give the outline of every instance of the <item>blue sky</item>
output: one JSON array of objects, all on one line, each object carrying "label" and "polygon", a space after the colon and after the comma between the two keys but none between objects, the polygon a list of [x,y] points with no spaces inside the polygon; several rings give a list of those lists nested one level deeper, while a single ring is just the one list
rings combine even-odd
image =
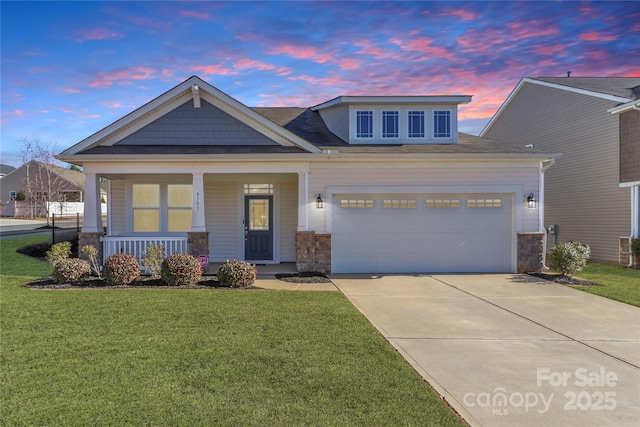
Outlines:
[{"label": "blue sky", "polygon": [[473,95],[473,102],[460,108],[461,131],[477,134],[522,77],[531,76],[588,76],[640,76],[640,1],[490,2],[369,2],[359,1],[299,2],[124,1],[16,2],[1,1],[1,163],[19,166],[22,139],[37,135],[44,144],[62,150],[86,138],[194,74],[249,106],[311,106],[340,95],[431,95],[454,94]]}]

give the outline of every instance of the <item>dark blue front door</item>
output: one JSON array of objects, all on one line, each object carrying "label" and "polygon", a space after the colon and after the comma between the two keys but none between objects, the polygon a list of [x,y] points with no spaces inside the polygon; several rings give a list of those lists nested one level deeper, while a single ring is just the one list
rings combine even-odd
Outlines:
[{"label": "dark blue front door", "polygon": [[260,261],[273,260],[273,196],[260,195],[245,196],[245,216],[244,220],[245,234],[245,260],[250,261]]}]

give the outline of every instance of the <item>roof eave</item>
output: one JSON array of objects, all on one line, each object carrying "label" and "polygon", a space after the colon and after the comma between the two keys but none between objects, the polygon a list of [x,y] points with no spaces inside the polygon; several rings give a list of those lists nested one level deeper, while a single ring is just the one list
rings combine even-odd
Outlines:
[{"label": "roof eave", "polygon": [[640,99],[625,103],[607,110],[609,113],[614,114],[618,114],[633,110],[640,111]]}]

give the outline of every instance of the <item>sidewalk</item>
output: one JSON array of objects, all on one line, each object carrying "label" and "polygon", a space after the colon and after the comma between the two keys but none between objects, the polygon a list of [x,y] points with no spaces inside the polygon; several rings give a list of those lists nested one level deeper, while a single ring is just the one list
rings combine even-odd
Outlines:
[{"label": "sidewalk", "polygon": [[47,231],[45,230],[36,230],[39,228],[46,225],[47,223],[45,219],[27,219],[5,218],[0,218],[0,235],[25,234],[36,232]]}]

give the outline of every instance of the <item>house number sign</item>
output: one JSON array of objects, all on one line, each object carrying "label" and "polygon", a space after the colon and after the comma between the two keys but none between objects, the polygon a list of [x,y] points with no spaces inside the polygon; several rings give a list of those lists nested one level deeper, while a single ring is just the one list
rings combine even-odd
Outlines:
[{"label": "house number sign", "polygon": [[196,210],[199,211],[200,202],[199,197],[199,192],[196,192]]}]

